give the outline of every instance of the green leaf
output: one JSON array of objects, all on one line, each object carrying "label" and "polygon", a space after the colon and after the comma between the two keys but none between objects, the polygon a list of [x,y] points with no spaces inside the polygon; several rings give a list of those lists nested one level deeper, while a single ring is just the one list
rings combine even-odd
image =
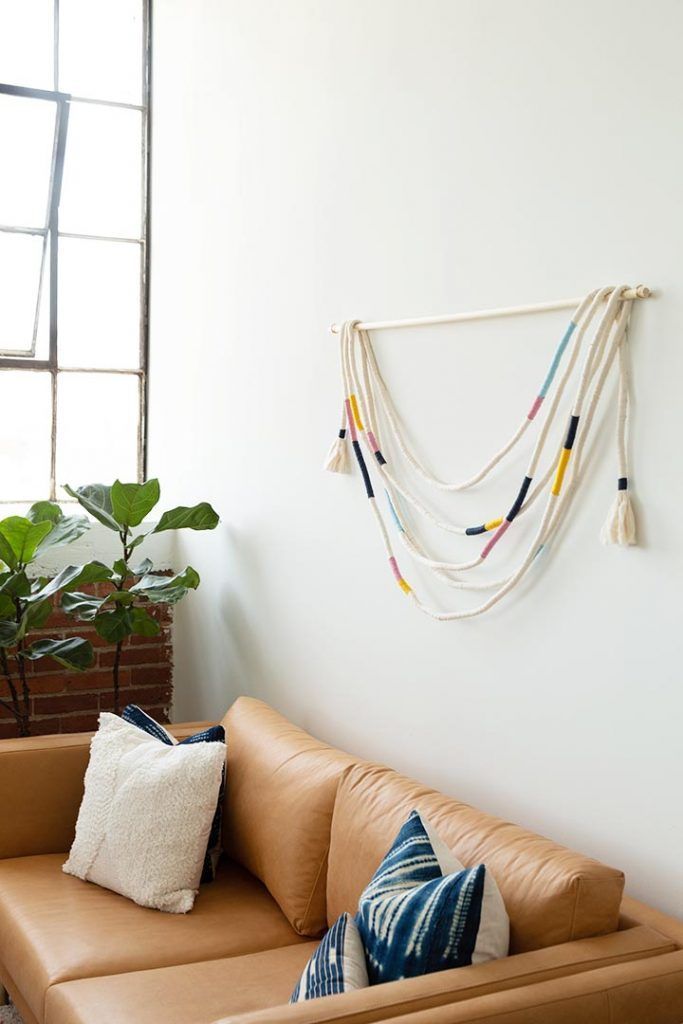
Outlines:
[{"label": "green leaf", "polygon": [[130,592],[145,597],[152,603],[175,603],[184,597],[188,590],[197,588],[200,582],[200,578],[197,572],[191,567],[187,567],[183,572],[172,577],[161,576],[148,574],[144,576],[130,588]]},{"label": "green leaf", "polygon": [[4,619],[0,621],[0,647],[9,647],[14,645],[18,639],[19,627],[16,621]]},{"label": "green leaf", "polygon": [[57,662],[68,668],[83,671],[91,665],[94,659],[93,649],[90,642],[82,638],[75,637],[66,639],[41,639],[22,652],[22,657],[32,661],[38,660],[47,656],[54,658]]},{"label": "green leaf", "polygon": [[126,562],[123,558],[119,558],[114,563],[112,567],[114,575],[113,578],[115,582],[123,583],[131,576],[131,572]]},{"label": "green leaf", "polygon": [[145,558],[142,562],[130,570],[134,576],[143,576],[148,573],[153,569],[153,563],[149,558]]},{"label": "green leaf", "polygon": [[134,608],[130,611],[132,630],[134,634],[146,637],[150,637],[158,635],[161,631],[161,627],[158,621],[143,608]]},{"label": "green leaf", "polygon": [[109,486],[101,484],[90,484],[74,490],[68,485],[63,486],[67,493],[74,498],[95,518],[104,525],[119,533],[121,528],[112,513],[111,490]]},{"label": "green leaf", "polygon": [[17,564],[17,559],[9,542],[1,532],[0,534],[0,560],[11,570],[15,569]]},{"label": "green leaf", "polygon": [[139,525],[159,501],[160,493],[159,480],[151,479],[142,484],[136,483],[124,483],[116,479],[111,489],[111,499],[113,515],[116,520],[121,526],[130,528]]},{"label": "green leaf", "polygon": [[11,597],[5,594],[0,594],[0,619],[12,619],[15,614],[15,608],[14,603]]},{"label": "green leaf", "polygon": [[0,557],[12,568],[31,562],[38,546],[45,536],[53,530],[53,525],[49,520],[33,524],[29,519],[18,516],[12,516],[0,521],[0,535],[4,539],[0,544]]},{"label": "green leaf", "polygon": [[129,590],[115,590],[108,594],[105,600],[111,602],[121,605],[127,606],[133,603],[135,599],[135,595],[131,594]]},{"label": "green leaf", "polygon": [[90,525],[87,517],[78,515],[68,516],[64,515],[59,505],[49,501],[42,501],[33,504],[26,515],[32,523],[51,522],[54,528],[41,542],[36,549],[36,557],[40,556],[44,551],[61,544],[71,543],[86,532]]},{"label": "green leaf", "polygon": [[[128,545],[129,551],[131,552],[141,544],[149,534],[145,533],[139,535],[132,540]],[[154,532],[153,530],[149,532]]]},{"label": "green leaf", "polygon": [[163,513],[156,527],[152,532],[157,533],[173,529],[189,528],[195,530],[210,530],[216,527],[219,521],[218,515],[209,503],[204,502],[192,507],[180,506]]},{"label": "green leaf", "polygon": [[46,624],[53,610],[52,602],[48,599],[28,606],[27,610],[24,616],[27,631],[29,630],[41,628]]},{"label": "green leaf", "polygon": [[100,612],[94,620],[96,630],[98,635],[110,643],[116,643],[130,635],[132,631],[131,613],[124,606],[109,612]]},{"label": "green leaf", "polygon": [[106,598],[101,598],[95,597],[86,593],[75,591],[71,591],[63,594],[61,600],[61,606],[65,612],[82,621],[92,621],[99,611]]},{"label": "green leaf", "polygon": [[40,589],[26,598],[27,602],[34,602],[51,596],[62,590],[71,590],[76,588],[80,585],[109,580],[112,574],[110,569],[102,563],[96,561],[78,566],[66,566],[57,576],[50,580]]},{"label": "green leaf", "polygon": [[46,551],[57,546],[71,543],[76,540],[89,530],[90,524],[87,517],[78,515],[64,516],[55,522],[51,531],[41,542],[36,549],[35,557],[39,557]]},{"label": "green leaf", "polygon": [[27,518],[33,523],[48,521],[54,523],[63,517],[61,509],[58,504],[48,501],[41,501],[33,504],[30,508],[27,514]]},{"label": "green leaf", "polygon": [[31,592],[31,584],[24,572],[20,571],[8,575],[0,586],[0,593],[14,599],[27,597]]}]

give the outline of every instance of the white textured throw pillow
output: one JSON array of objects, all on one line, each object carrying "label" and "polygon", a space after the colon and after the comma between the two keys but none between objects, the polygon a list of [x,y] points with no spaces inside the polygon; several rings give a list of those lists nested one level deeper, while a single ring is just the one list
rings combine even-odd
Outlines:
[{"label": "white textured throw pillow", "polygon": [[112,714],[101,713],[99,730],[92,740],[89,766],[85,778],[85,791],[78,818],[75,839],[63,871],[122,894],[142,906],[174,913],[185,913],[192,908],[198,888],[225,761],[225,743],[216,742],[169,746],[162,743]]},{"label": "white textured throw pillow", "polygon": [[[472,955],[472,965],[507,956],[509,949],[509,919],[501,893],[491,872],[486,869],[480,922],[475,946]],[[464,867],[428,821],[422,818],[422,823],[431,843],[435,855],[444,876],[464,870]]]}]

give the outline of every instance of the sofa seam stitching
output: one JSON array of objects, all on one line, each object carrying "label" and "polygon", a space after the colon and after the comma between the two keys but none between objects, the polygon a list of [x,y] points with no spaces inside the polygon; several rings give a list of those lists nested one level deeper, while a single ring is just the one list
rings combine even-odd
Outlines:
[{"label": "sofa seam stitching", "polygon": [[[307,924],[309,912],[315,895],[322,871],[328,860],[331,843],[328,843],[318,868],[313,884],[310,895],[305,908],[302,921],[302,927],[305,928]],[[327,899],[325,895],[325,910],[327,919]]]},{"label": "sofa seam stitching", "polygon": [[582,875],[577,876],[577,883],[570,928],[569,937],[572,941],[575,937],[575,929],[578,906],[583,880]]}]

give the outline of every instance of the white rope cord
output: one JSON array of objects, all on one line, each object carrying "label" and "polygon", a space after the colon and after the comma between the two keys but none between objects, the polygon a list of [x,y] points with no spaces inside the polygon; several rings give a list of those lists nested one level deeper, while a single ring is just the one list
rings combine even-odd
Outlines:
[{"label": "white rope cord", "polygon": [[628,369],[627,365],[626,342],[619,348],[619,365],[620,371],[617,410],[617,454],[619,477],[617,494],[607,519],[601,532],[601,541],[605,544],[631,545],[636,543],[636,532],[635,519],[629,496],[628,469],[626,439],[629,404]]},{"label": "white rope cord", "polygon": [[[361,404],[368,409],[364,414],[369,428],[363,432],[368,448],[374,440],[378,427],[375,408],[375,397],[367,371],[369,359],[369,340],[364,332],[360,332],[362,357],[363,380],[359,381],[353,345],[353,327],[350,322],[345,328],[342,345],[347,393],[360,395]],[[586,322],[578,333],[569,364],[556,393],[527,471],[527,475],[530,479],[534,473],[562,392],[576,360],[583,336],[603,299],[613,289],[605,288],[600,291],[589,304]],[[462,534],[466,534],[466,528],[459,526],[452,527],[432,514],[412,493],[399,485],[384,463],[379,463],[379,469],[385,480],[390,500],[396,505],[395,490],[435,525]],[[403,531],[401,538],[413,557],[432,568],[453,572],[459,572],[474,568],[482,563],[483,559],[481,555],[466,562],[456,563],[428,558]],[[605,311],[596,332],[594,344],[603,342],[610,323],[610,309],[614,308],[615,302]],[[551,466],[533,493],[528,496],[524,506],[528,509],[540,494],[554,471]],[[588,299],[579,308],[586,309]]]},{"label": "white rope cord", "polygon": [[[458,589],[481,590],[496,589],[506,584],[513,573],[501,579],[479,582],[475,582],[453,578],[445,567],[450,563],[440,562],[425,557],[425,551],[405,527],[404,522],[404,531],[399,531],[399,537],[406,548],[416,559],[432,567],[435,575],[447,586]],[[561,443],[554,462],[536,489],[540,491],[553,474],[558,461],[562,446]],[[574,472],[578,481],[579,471],[579,465],[577,461]],[[519,514],[529,507],[530,497],[523,507]],[[547,544],[549,539],[546,535],[542,547]],[[558,516],[558,528],[560,524]],[[540,547],[536,554],[540,553]],[[566,509],[567,505],[562,508]]]},{"label": "white rope cord", "polygon": [[[482,562],[481,555],[474,561],[457,565],[452,563],[428,558],[407,529],[405,523],[399,533],[401,539],[413,556],[431,568],[440,570],[439,574],[443,581],[463,589],[490,589],[496,584],[504,584],[507,579],[479,584],[442,578],[444,571],[452,572],[474,567]],[[583,391],[595,372],[599,357],[603,351],[608,332],[614,321],[612,314],[617,305],[617,301],[613,300],[603,317],[590,350],[586,358],[587,373],[583,376]],[[362,385],[353,377],[356,369],[354,361],[346,362],[349,369],[349,384],[360,394],[364,420],[369,424],[363,434],[368,442],[368,433],[373,433],[378,429],[374,399],[371,389],[367,390],[367,377],[363,380]],[[530,468],[527,472],[531,477],[532,468],[539,459],[536,452],[530,464]],[[552,473],[552,469],[545,476],[546,483]],[[347,349],[350,340],[347,336]]]},{"label": "white rope cord", "polygon": [[[541,429],[535,451],[539,457],[553,422],[566,384],[573,370],[586,331],[604,298],[613,289],[603,288],[591,301],[591,295],[580,305],[572,323],[581,322],[580,328],[576,335],[567,366],[559,382]],[[468,528],[460,524],[452,524],[436,515],[406,485],[402,485],[387,465],[381,465],[380,469],[388,485],[419,512],[431,521],[434,526],[447,532],[462,535],[466,534]],[[385,387],[372,368],[377,365],[367,332],[359,332],[359,340],[362,348],[363,360],[369,361],[373,382],[377,384],[381,407],[402,454],[408,452],[400,434],[396,430],[396,421],[392,419],[391,411],[384,402]],[[458,489],[463,489],[482,479],[492,469],[513,446],[508,445],[477,474]],[[351,347],[351,371],[347,377],[357,376],[353,354],[353,340],[350,336],[351,331],[342,342],[342,348],[347,350]],[[525,503],[527,510],[541,492],[547,480],[543,479],[530,495]],[[416,465],[413,455],[408,453],[409,464]],[[364,381],[366,392],[375,390]]]},{"label": "white rope cord", "polygon": [[[344,442],[348,429],[385,550],[396,580],[421,611],[440,621],[469,618],[489,610],[523,579],[539,553],[557,531],[581,477],[583,450],[614,359],[618,354],[619,386],[617,433],[619,488],[615,508],[602,533],[609,532],[608,542],[634,543],[635,528],[627,490],[626,428],[628,413],[627,367],[623,343],[632,303],[621,295],[626,286],[604,288],[585,297],[570,322],[578,329],[565,369],[556,388],[531,457],[522,488],[510,511],[475,560],[459,564],[430,558],[396,511],[397,493],[415,507],[412,497],[387,468],[379,444],[378,403],[402,454],[412,467],[419,466],[425,480],[431,477],[403,441],[388,391],[381,377],[367,332],[356,331],[357,320],[345,323],[342,332],[341,357],[345,399],[345,422],[331,451],[328,468],[342,469]],[[565,387],[575,366],[584,334],[607,295],[607,303],[585,356],[565,438],[539,526],[517,568],[501,580],[469,582],[449,575],[480,566],[518,515],[529,508],[547,486],[553,467],[529,490]],[[358,438],[362,434],[367,450],[376,458],[401,540],[413,556],[433,570],[436,577],[448,587],[473,590],[494,589],[494,593],[479,606],[462,611],[440,611],[423,604],[399,571],[386,525],[377,504]],[[434,484],[444,490],[461,490],[482,480],[514,446],[523,432],[518,429],[508,443],[471,479],[455,486],[434,478]],[[557,352],[533,414],[539,409],[569,341],[568,334]],[[449,524],[450,532],[484,533],[492,526],[456,530]],[[355,346],[360,345],[362,374],[358,373]],[[418,507],[418,511],[439,522],[429,511]],[[562,485],[568,465],[569,471],[566,488]]]},{"label": "white rope cord", "polygon": [[[459,612],[441,612],[426,606],[411,590],[411,595],[418,608],[431,617],[441,621],[450,621],[474,617],[484,613],[492,608],[524,578],[539,552],[550,540],[557,529],[579,480],[580,458],[587,435],[587,431],[582,431],[577,446],[577,459],[571,474],[568,486],[559,498],[551,490],[540,526],[527,551],[525,558],[517,569],[497,591],[486,601],[477,607]],[[600,396],[619,341],[616,337],[604,366],[604,371],[594,393],[586,419],[586,426],[589,427]]]},{"label": "white rope cord", "polygon": [[591,293],[582,300],[571,318],[569,326],[554,356],[548,373],[537,397],[528,414],[508,441],[480,470],[471,477],[458,483],[451,483],[441,480],[424,467],[405,439],[398,415],[381,372],[367,332],[359,332],[364,337],[370,361],[372,373],[378,388],[384,411],[401,453],[412,468],[427,481],[440,489],[447,491],[459,491],[468,489],[486,478],[493,469],[519,441],[532,422],[540,406],[539,399],[543,399],[561,362],[567,343],[575,328],[584,318],[586,311],[590,306],[590,315],[584,326],[584,331],[600,302],[613,289],[604,287],[599,294],[598,301],[594,303],[595,293]]}]

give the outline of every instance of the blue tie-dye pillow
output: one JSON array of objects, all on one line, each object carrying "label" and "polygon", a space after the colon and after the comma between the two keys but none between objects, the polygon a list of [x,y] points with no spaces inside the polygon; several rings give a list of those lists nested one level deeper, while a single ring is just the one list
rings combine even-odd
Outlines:
[{"label": "blue tie-dye pillow", "polygon": [[335,923],[326,934],[308,963],[290,999],[290,1003],[296,1003],[320,997],[366,988],[369,984],[363,947],[357,927],[353,919],[345,912]]},{"label": "blue tie-dye pillow", "polygon": [[[218,801],[211,828],[201,878],[202,883],[213,882],[221,852],[222,824],[222,813],[225,785],[225,768],[224,766]],[[121,718],[128,723],[136,726],[147,734],[155,737],[165,744],[173,745],[176,741],[162,726],[136,705],[130,704],[124,708]],[[225,742],[225,729],[221,726],[213,726],[182,740],[179,744],[190,744],[206,742]]]},{"label": "blue tie-dye pillow", "polygon": [[481,920],[486,870],[484,864],[444,875],[426,828],[418,812],[413,811],[399,832],[393,844],[361,896],[356,920],[365,950],[369,979],[371,984],[417,976],[471,964]]}]

